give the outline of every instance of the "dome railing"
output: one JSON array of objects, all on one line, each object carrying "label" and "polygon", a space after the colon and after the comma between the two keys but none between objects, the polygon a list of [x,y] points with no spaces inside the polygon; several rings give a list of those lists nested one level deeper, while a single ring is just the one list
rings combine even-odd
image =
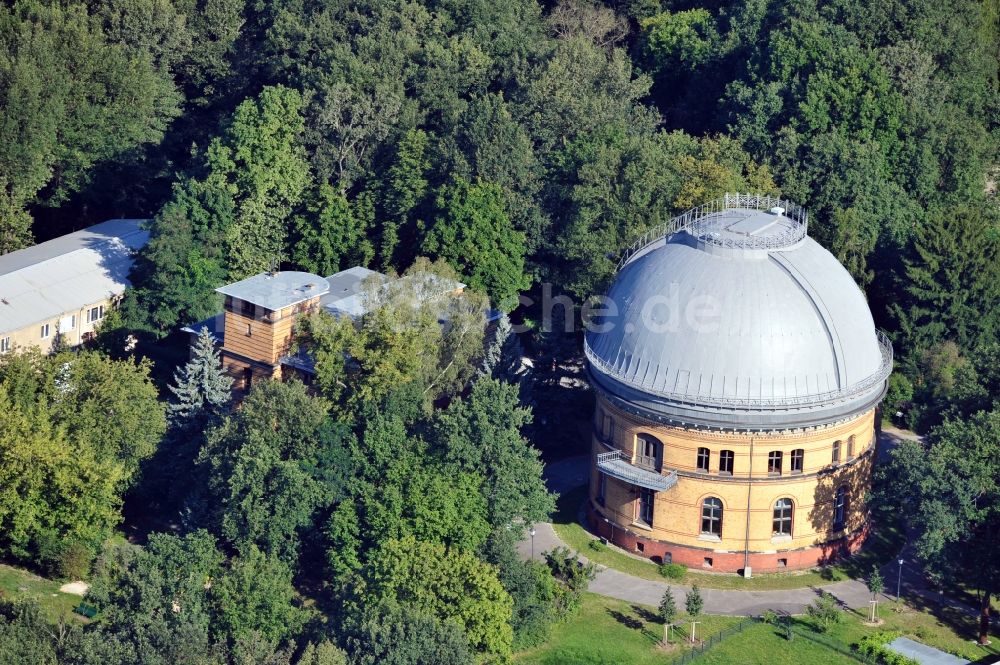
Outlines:
[{"label": "dome railing", "polygon": [[589,363],[604,374],[641,392],[663,398],[673,402],[704,406],[753,410],[767,410],[793,407],[798,408],[807,407],[838,402],[846,400],[869,391],[886,380],[892,371],[893,363],[893,350],[891,341],[883,331],[876,331],[882,359],[877,370],[864,380],[840,389],[804,396],[764,398],[725,396],[715,396],[660,390],[644,384],[629,377],[627,372],[617,368],[599,357],[590,347],[588,341],[584,339],[584,350]]},{"label": "dome railing", "polygon": [[779,234],[741,237],[723,236],[711,228],[700,229],[696,236],[701,241],[730,248],[743,249],[772,249],[790,246],[807,234],[808,216],[806,209],[790,201],[766,195],[727,193],[724,196],[697,207],[692,208],[662,224],[657,225],[640,236],[624,251],[616,267],[616,271],[620,270],[635,256],[657,242],[682,230],[689,230],[707,218],[727,210],[742,209],[769,211],[774,208],[783,208],[783,216],[794,223],[791,228]]}]

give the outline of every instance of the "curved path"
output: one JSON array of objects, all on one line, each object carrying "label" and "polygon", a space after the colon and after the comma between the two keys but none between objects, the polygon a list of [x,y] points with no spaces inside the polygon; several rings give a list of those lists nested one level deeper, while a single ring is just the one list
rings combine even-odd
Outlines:
[{"label": "curved path", "polygon": [[[821,592],[831,593],[842,605],[853,608],[867,607],[871,597],[865,583],[857,580],[848,580],[818,587],[773,591],[750,591],[701,588],[705,613],[741,616],[759,614],[768,609],[796,614],[804,613],[807,606],[813,603]],[[626,601],[657,606],[667,586],[671,588],[679,607],[683,607],[684,597],[690,587],[642,579],[604,566],[599,566],[597,576],[588,589],[592,592]],[[563,460],[547,465],[545,471],[546,481],[551,491],[562,493],[585,484],[588,479],[590,456],[584,455]],[[523,558],[540,557],[541,553],[565,545],[558,537],[550,523],[535,524],[536,533],[533,539],[526,539],[518,545]],[[918,594],[934,601],[944,600],[939,595],[928,591],[919,584],[919,575],[904,576],[903,595]],[[915,437],[912,433],[888,429],[880,434],[880,454],[887,452],[899,439]],[[887,592],[891,581],[887,575]],[[891,572],[895,571],[895,565],[890,563]]]}]

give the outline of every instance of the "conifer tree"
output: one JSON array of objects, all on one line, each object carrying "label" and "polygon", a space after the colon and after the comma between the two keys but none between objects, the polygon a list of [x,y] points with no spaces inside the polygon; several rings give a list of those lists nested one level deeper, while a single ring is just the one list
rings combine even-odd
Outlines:
[{"label": "conifer tree", "polygon": [[198,334],[198,338],[194,348],[194,357],[183,367],[176,370],[174,378],[175,384],[169,387],[178,401],[168,406],[169,415],[176,421],[186,421],[204,412],[218,413],[224,409],[231,397],[232,379],[223,373],[219,353],[215,346],[213,337],[206,327],[202,327]]},{"label": "conifer tree", "polygon": [[1000,246],[995,233],[993,219],[976,205],[962,206],[938,210],[920,230],[914,241],[912,256],[905,261],[906,290],[902,305],[896,305],[895,309],[908,349],[926,349],[938,342],[953,340],[963,349],[974,348],[979,342],[992,336],[998,328],[996,313],[1000,306]]},{"label": "conifer tree", "polygon": [[664,643],[669,645],[669,629],[676,617],[677,613],[677,606],[672,591],[668,585],[665,591],[658,608],[659,617],[664,622]]}]

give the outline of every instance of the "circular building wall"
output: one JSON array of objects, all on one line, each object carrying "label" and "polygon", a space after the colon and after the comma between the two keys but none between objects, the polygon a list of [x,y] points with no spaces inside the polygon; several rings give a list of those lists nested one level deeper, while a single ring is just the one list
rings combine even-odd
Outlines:
[{"label": "circular building wall", "polygon": [[586,335],[586,350],[597,399],[594,428],[590,520],[596,532],[626,548],[660,560],[719,571],[792,569],[813,566],[857,549],[868,529],[861,499],[869,486],[875,446],[875,411],[891,367],[891,346],[875,329],[863,294],[836,259],[807,236],[805,211],[770,198],[732,195],[677,218],[661,237],[651,236],[631,248],[609,293],[605,314]]}]

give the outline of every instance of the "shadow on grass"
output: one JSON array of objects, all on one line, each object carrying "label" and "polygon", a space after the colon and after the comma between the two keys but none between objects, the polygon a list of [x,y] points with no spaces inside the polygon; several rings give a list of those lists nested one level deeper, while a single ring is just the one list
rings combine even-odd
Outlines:
[{"label": "shadow on grass", "polygon": [[632,605],[631,608],[634,613],[642,620],[647,623],[655,623],[660,621],[659,617],[653,612],[645,608],[638,605]]},{"label": "shadow on grass", "polygon": [[631,630],[641,633],[646,640],[653,643],[659,642],[663,636],[649,629],[646,624],[647,618],[651,613],[641,608],[634,606],[631,609],[636,612],[636,616],[632,616],[611,608],[606,610],[609,616],[623,626]]}]

